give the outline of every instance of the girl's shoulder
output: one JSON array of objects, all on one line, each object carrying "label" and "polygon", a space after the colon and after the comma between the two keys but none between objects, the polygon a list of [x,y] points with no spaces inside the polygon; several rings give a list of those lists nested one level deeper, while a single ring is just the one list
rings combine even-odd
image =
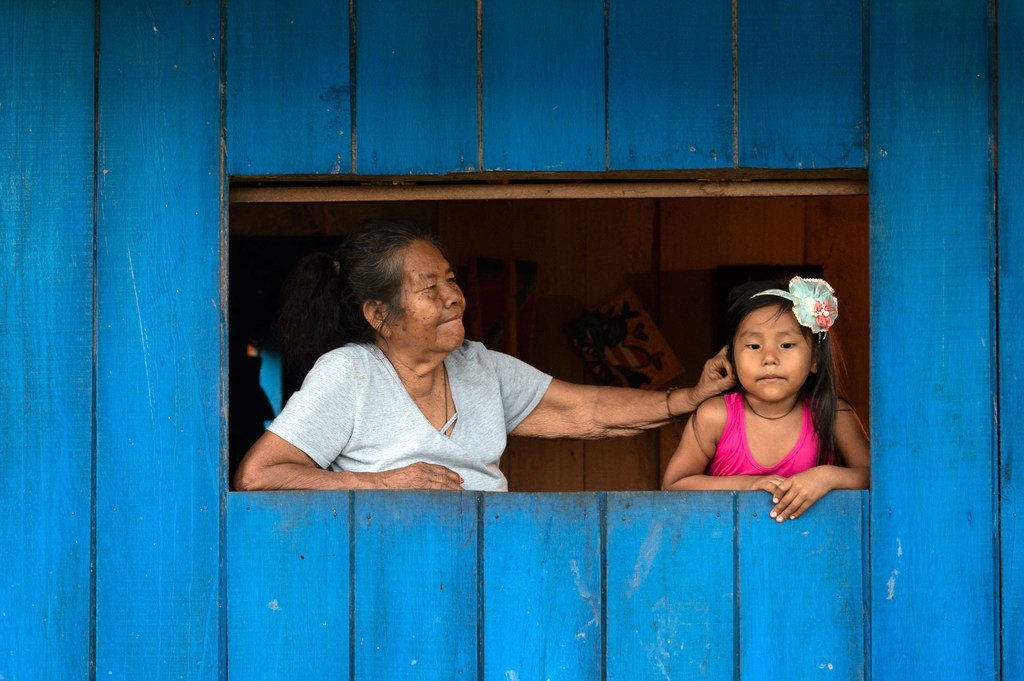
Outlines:
[{"label": "girl's shoulder", "polygon": [[729,396],[735,393],[726,393],[728,394],[712,397],[700,404],[694,414],[694,418],[699,420],[701,429],[707,431],[720,433],[724,428],[727,420],[729,409]]}]

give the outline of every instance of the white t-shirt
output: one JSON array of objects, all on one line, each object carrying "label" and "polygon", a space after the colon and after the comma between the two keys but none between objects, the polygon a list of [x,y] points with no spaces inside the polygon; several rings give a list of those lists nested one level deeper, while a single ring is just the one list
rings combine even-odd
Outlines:
[{"label": "white t-shirt", "polygon": [[375,472],[389,470],[421,461],[446,466],[463,476],[466,490],[505,491],[508,483],[497,465],[506,445],[506,436],[537,406],[550,384],[552,377],[510,356],[489,350],[477,342],[466,341],[445,359],[451,392],[459,416],[449,438],[432,426],[410,397],[387,357],[373,344],[349,344],[321,356],[268,430],[302,450],[320,466],[334,471]]}]

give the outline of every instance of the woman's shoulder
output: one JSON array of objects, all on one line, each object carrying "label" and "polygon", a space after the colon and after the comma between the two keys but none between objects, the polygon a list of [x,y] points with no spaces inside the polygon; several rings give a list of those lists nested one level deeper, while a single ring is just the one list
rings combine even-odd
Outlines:
[{"label": "woman's shoulder", "polygon": [[375,352],[380,352],[374,345],[367,343],[350,343],[329,351],[320,356],[314,364],[312,371],[321,372],[335,372],[356,369],[367,366],[373,363],[375,359]]}]

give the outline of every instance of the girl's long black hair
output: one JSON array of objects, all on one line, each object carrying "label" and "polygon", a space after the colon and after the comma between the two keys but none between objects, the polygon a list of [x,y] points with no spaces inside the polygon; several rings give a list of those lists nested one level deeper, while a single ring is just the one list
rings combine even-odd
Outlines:
[{"label": "girl's long black hair", "polygon": [[372,221],[364,224],[343,240],[332,253],[313,253],[301,260],[284,285],[277,321],[277,335],[286,367],[291,374],[302,378],[322,354],[351,342],[374,342],[377,333],[363,315],[363,304],[368,301],[382,301],[391,315],[401,315],[405,250],[415,241],[424,240],[443,250],[433,235],[415,226],[389,221]]},{"label": "girl's long black hair", "polygon": [[[836,413],[839,406],[839,384],[841,377],[842,358],[834,328],[826,334],[815,334],[808,328],[801,325],[800,328],[812,347],[812,361],[817,363],[817,371],[810,374],[801,388],[799,398],[808,402],[812,415],[813,425],[820,441],[818,464],[846,465],[836,445],[835,436]],[[727,316],[728,357],[734,367],[734,346],[735,336],[743,319],[755,310],[776,306],[780,307],[779,314],[792,314],[792,301],[776,295],[756,295],[770,289],[787,289],[786,285],[775,282],[761,281],[740,285],[730,292]]]}]

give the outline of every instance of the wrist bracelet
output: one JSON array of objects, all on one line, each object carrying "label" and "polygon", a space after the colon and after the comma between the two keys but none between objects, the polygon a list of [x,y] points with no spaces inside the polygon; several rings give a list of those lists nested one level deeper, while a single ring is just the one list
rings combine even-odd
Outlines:
[{"label": "wrist bracelet", "polygon": [[665,397],[666,411],[668,415],[668,420],[671,422],[677,422],[678,417],[673,414],[670,407],[670,397],[673,392],[679,388],[675,386],[670,386],[665,391]]}]

